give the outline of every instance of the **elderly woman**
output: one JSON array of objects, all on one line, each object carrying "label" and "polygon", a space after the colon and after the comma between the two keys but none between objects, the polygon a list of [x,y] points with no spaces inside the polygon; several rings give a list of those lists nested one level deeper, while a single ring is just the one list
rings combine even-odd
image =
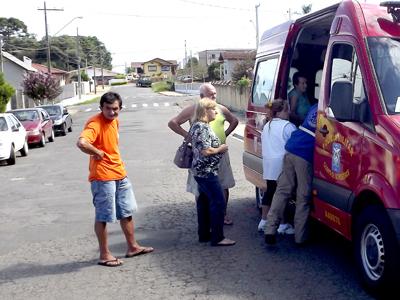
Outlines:
[{"label": "elderly woman", "polygon": [[220,141],[208,124],[215,119],[217,112],[217,106],[216,102],[208,98],[203,98],[197,103],[189,134],[191,138],[193,150],[193,160],[191,170],[198,185],[200,194],[197,200],[198,228],[199,242],[207,242],[211,241],[211,246],[230,246],[235,244],[235,241],[225,238],[223,234],[225,202],[223,191],[218,179],[218,167],[222,154],[228,150],[228,146],[224,144],[221,145]]},{"label": "elderly woman", "polygon": [[293,80],[294,88],[290,91],[288,95],[290,107],[290,120],[297,125],[300,125],[304,120],[311,106],[311,105],[306,92],[307,88],[307,80],[305,76],[300,72],[296,72],[293,76]]}]

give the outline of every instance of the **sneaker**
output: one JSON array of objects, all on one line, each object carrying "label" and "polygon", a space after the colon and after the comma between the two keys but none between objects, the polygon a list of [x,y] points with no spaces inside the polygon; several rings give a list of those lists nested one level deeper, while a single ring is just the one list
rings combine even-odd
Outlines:
[{"label": "sneaker", "polygon": [[284,234],[289,235],[294,235],[295,233],[294,228],[291,224],[287,224],[288,226],[284,232]]},{"label": "sneaker", "polygon": [[285,234],[285,231],[288,227],[289,226],[291,225],[286,223],[284,224],[280,224],[277,230],[277,233],[280,234]]},{"label": "sneaker", "polygon": [[265,230],[267,222],[266,220],[261,219],[258,225],[258,230],[259,232],[263,232]]}]

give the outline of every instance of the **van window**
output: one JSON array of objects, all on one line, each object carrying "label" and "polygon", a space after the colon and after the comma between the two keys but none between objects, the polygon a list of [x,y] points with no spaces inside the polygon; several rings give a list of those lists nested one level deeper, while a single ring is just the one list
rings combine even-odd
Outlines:
[{"label": "van window", "polygon": [[257,70],[254,82],[253,90],[252,95],[252,103],[257,106],[264,106],[267,102],[272,100],[273,95],[272,95],[274,84],[277,66],[278,62],[278,57],[263,61],[258,63]]},{"label": "van window", "polygon": [[352,45],[346,44],[334,44],[332,52],[332,62],[331,83],[331,87],[336,80],[342,79],[346,79],[352,82],[354,87],[353,96],[353,103],[358,104],[365,100],[366,98],[363,82],[363,80],[360,68],[355,50]]},{"label": "van window", "polygon": [[399,86],[400,78],[400,41],[392,38],[376,37],[371,37],[367,39],[370,52],[375,72],[387,111],[390,114],[395,114],[400,113],[400,84]]}]

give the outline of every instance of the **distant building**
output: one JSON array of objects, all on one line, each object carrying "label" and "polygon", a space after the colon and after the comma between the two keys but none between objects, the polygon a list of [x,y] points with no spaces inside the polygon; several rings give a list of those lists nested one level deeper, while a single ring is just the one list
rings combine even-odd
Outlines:
[{"label": "distant building", "polygon": [[152,76],[159,75],[161,75],[160,74],[166,78],[168,77],[175,76],[177,67],[178,65],[176,60],[166,60],[159,58],[155,58],[146,62],[143,62],[142,66],[143,66],[144,75]]},{"label": "distant building", "polygon": [[222,49],[217,49],[205,50],[201,51],[198,53],[199,57],[199,65],[208,68],[212,63],[216,62],[220,62],[220,55],[228,51],[232,53],[239,52],[244,52],[253,51],[253,49],[226,49],[220,48]]},{"label": "distant building", "polygon": [[115,76],[119,74],[118,73],[103,68],[94,67],[90,66],[86,68],[86,73],[89,77],[91,80],[95,80],[96,84],[96,85],[103,84],[108,84],[109,80],[115,78]]},{"label": "distant building", "polygon": [[[68,78],[68,72],[63,70],[51,67],[51,74],[57,78],[59,80],[60,86],[64,86],[65,85]],[[35,63],[31,63],[32,67],[33,67],[40,72],[47,74],[48,74],[48,67],[44,65]]]},{"label": "distant building", "polygon": [[144,73],[143,68],[143,62],[131,62],[131,68],[135,74],[142,74]]},{"label": "distant building", "polygon": [[8,109],[22,108],[34,106],[34,104],[31,99],[24,95],[22,86],[24,75],[28,72],[37,72],[36,68],[32,68],[31,61],[28,57],[25,61],[22,61],[16,57],[7,52],[3,51],[2,53],[3,57],[3,72],[5,81],[15,88],[15,93],[12,97],[11,101],[8,103],[7,108]]},{"label": "distant building", "polygon": [[242,51],[244,50],[240,51],[227,51],[221,52],[219,59],[220,62],[223,63],[223,71],[224,69],[223,79],[227,81],[232,79],[232,73],[239,62],[250,61],[254,63],[256,55],[256,50],[248,50]]}]

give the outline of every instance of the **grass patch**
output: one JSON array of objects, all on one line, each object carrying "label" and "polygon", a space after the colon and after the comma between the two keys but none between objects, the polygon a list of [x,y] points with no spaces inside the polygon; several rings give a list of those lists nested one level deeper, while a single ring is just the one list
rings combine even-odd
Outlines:
[{"label": "grass patch", "polygon": [[98,103],[100,99],[100,96],[96,96],[98,97],[95,97],[91,99],[85,101],[77,104],[75,105],[83,105],[95,103],[97,102]]},{"label": "grass patch", "polygon": [[154,92],[170,91],[174,89],[172,89],[173,83],[168,81],[162,81],[158,82],[154,82],[151,87]]}]

